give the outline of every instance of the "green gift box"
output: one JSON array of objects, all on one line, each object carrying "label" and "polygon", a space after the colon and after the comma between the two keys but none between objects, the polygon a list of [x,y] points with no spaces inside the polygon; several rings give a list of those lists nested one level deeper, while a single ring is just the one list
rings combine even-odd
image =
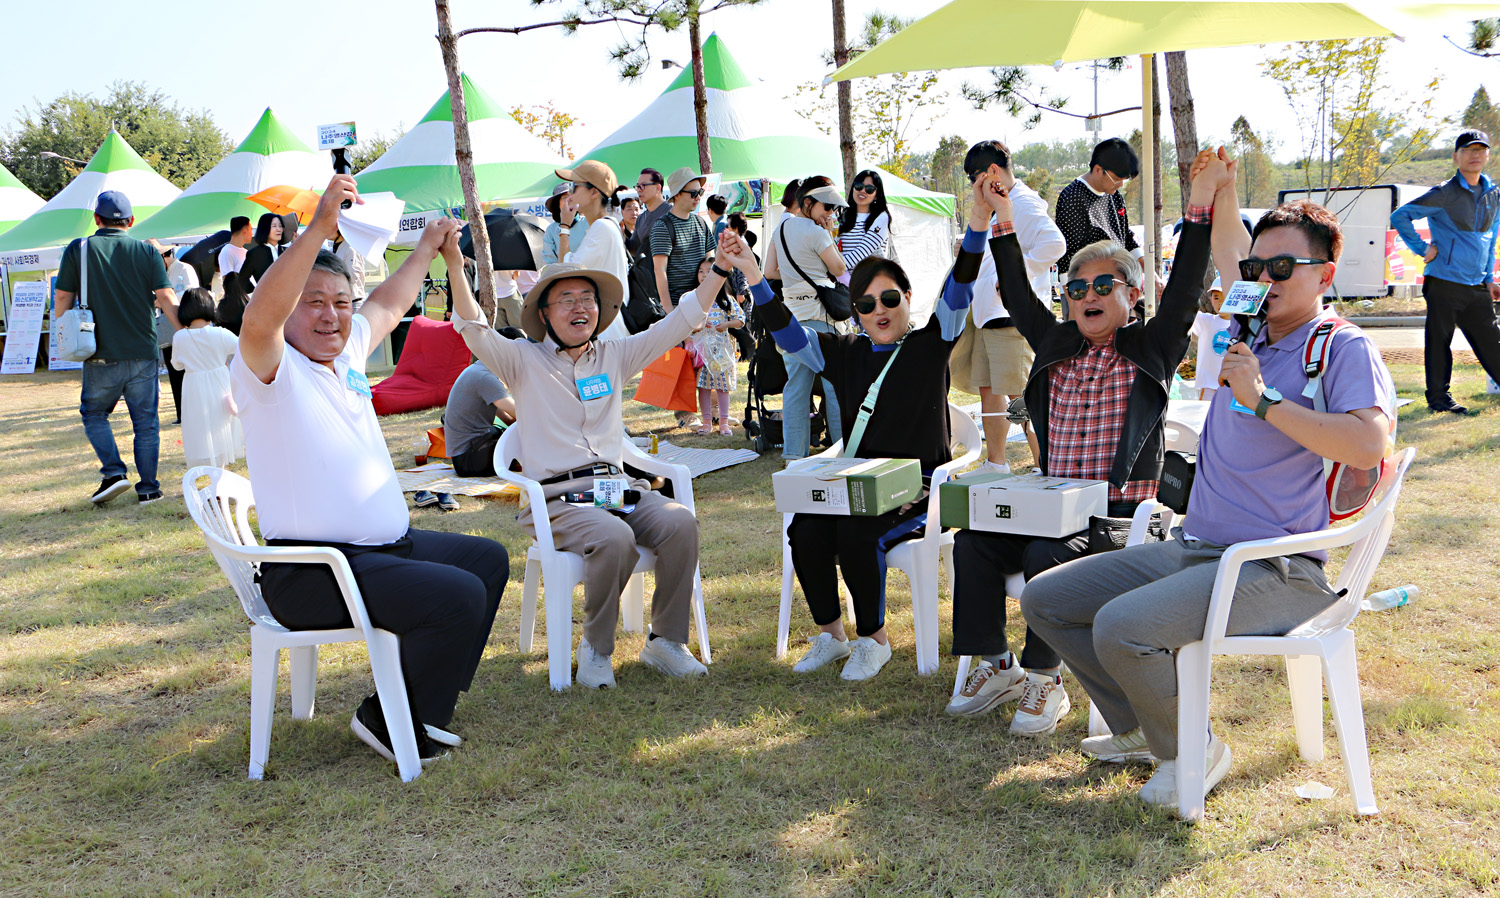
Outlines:
[{"label": "green gift box", "polygon": [[945,527],[1053,538],[1065,537],[1088,529],[1090,516],[1105,516],[1108,512],[1108,484],[1104,481],[1048,477],[1040,475],[1012,475],[990,471],[965,475],[941,484],[938,490],[940,522]]},{"label": "green gift box", "polygon": [[811,513],[837,515],[877,516],[915,501],[922,492],[921,470],[918,461],[910,459],[871,459],[815,457],[795,462],[782,471],[772,474],[774,496],[777,510],[784,513]]}]

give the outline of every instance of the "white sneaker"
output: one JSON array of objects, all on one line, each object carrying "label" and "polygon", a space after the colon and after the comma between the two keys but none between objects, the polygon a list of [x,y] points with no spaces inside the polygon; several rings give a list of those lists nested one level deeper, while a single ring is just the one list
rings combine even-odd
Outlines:
[{"label": "white sneaker", "polygon": [[987,712],[998,706],[1021,696],[1026,682],[1026,673],[1013,662],[1007,669],[1002,670],[982,659],[971,673],[958,695],[953,697],[945,708],[945,713],[952,716],[976,716]]},{"label": "white sneaker", "polygon": [[[1179,800],[1175,759],[1160,762],[1155,773],[1142,788],[1139,795],[1145,803],[1176,809]],[[1232,753],[1229,747],[1210,733],[1204,786],[1204,797],[1227,775],[1232,763]]]},{"label": "white sneaker", "polygon": [[870,637],[860,637],[850,642],[850,657],[844,666],[841,675],[842,679],[852,681],[861,681],[869,679],[876,675],[892,656],[892,650],[888,644],[882,645]]},{"label": "white sneaker", "polygon": [[805,673],[819,669],[832,662],[849,656],[851,651],[848,639],[838,639],[830,633],[824,632],[809,640],[810,648],[793,667],[794,672]]},{"label": "white sneaker", "polygon": [[1138,727],[1124,734],[1108,734],[1085,738],[1080,744],[1080,751],[1103,762],[1118,763],[1135,760],[1150,761],[1154,760],[1147,741],[1141,729]]},{"label": "white sneaker", "polygon": [[992,473],[1011,474],[1012,472],[1008,463],[999,463],[988,460],[981,465],[979,471],[987,473]]},{"label": "white sneaker", "polygon": [[648,639],[640,654],[640,661],[668,676],[676,677],[697,676],[706,674],[707,668],[692,655],[684,644],[659,637]]},{"label": "white sneaker", "polygon": [[586,638],[581,638],[578,646],[577,657],[578,669],[576,679],[579,684],[594,688],[614,688],[616,684],[611,662],[611,656],[598,654],[588,642]]},{"label": "white sneaker", "polygon": [[1018,706],[1010,727],[1010,732],[1017,735],[1040,736],[1053,734],[1061,717],[1071,709],[1070,700],[1059,677],[1028,673]]}]

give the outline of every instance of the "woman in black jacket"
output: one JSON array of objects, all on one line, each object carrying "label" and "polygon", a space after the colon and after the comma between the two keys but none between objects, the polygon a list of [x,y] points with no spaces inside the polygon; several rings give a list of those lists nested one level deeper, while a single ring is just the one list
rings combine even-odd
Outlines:
[{"label": "woman in black jacket", "polygon": [[248,251],[240,272],[243,286],[247,293],[253,293],[255,286],[274,262],[280,253],[285,233],[285,224],[282,216],[269,212],[260,216],[252,240],[252,245]]}]

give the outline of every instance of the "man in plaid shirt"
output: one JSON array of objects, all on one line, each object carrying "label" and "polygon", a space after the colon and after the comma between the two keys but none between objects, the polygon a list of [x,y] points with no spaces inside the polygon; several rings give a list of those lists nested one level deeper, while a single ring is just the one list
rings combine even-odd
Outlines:
[{"label": "man in plaid shirt", "polygon": [[[1163,422],[1172,378],[1187,349],[1208,262],[1213,199],[1220,186],[1233,184],[1232,168],[1210,152],[1200,157],[1174,267],[1156,318],[1132,322],[1132,311],[1141,295],[1143,270],[1132,252],[1116,241],[1100,241],[1082,248],[1070,259],[1065,288],[1071,319],[1061,323],[1031,289],[1005,200],[990,239],[1002,297],[1015,323],[1036,354],[1024,393],[1038,442],[1040,466],[1048,475],[1108,481],[1111,516],[1128,517],[1139,502],[1155,495],[1164,455]],[[1090,553],[1088,530],[1055,539],[964,530],[955,535],[954,654],[982,658],[946,711],[954,715],[979,715],[1019,697],[1010,731],[1022,735],[1050,735],[1070,707],[1057,652],[1028,628],[1019,664],[1007,645],[1004,579],[1019,572],[1027,578]]]}]

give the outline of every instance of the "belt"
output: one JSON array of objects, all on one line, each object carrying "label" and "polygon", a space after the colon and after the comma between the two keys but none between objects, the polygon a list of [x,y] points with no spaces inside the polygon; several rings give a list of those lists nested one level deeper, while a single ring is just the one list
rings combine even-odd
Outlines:
[{"label": "belt", "polygon": [[592,466],[561,473],[540,481],[543,486],[593,476],[608,476],[622,473],[620,468],[612,464],[600,463]]},{"label": "belt", "polygon": [[1012,318],[1008,317],[1001,317],[988,321],[982,325],[980,329],[996,329],[1014,327]]}]

